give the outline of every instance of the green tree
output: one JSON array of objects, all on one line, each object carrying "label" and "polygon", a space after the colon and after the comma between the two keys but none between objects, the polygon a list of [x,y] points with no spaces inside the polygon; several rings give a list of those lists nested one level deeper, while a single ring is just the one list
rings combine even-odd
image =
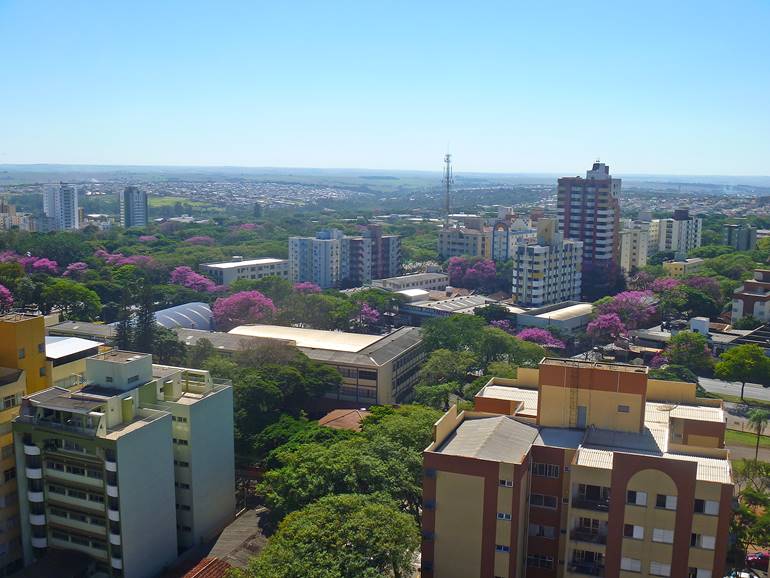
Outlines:
[{"label": "green tree", "polygon": [[155,344],[155,333],[158,326],[155,320],[154,311],[155,306],[154,302],[152,286],[148,283],[144,283],[139,290],[139,300],[135,323],[135,333],[134,338],[136,350],[142,352],[151,352]]},{"label": "green tree", "polygon": [[491,362],[504,360],[508,359],[516,345],[517,339],[501,329],[487,326],[483,328],[474,344],[473,348],[482,366],[485,367]]},{"label": "green tree", "polygon": [[689,369],[681,365],[674,365],[670,364],[662,367],[661,368],[651,369],[648,374],[648,378],[669,381],[680,381],[694,383],[698,384],[698,377]]},{"label": "green tree", "polygon": [[721,306],[710,296],[702,291],[686,285],[680,285],[668,291],[667,291],[660,296],[659,309],[664,316],[683,316],[687,318],[698,316],[713,318],[717,316],[721,311]]},{"label": "green tree", "polygon": [[548,355],[544,348],[537,344],[519,339],[513,338],[511,353],[509,360],[515,365],[523,367],[537,367],[541,360]]},{"label": "green tree", "polygon": [[42,292],[40,306],[43,313],[48,313],[54,308],[59,308],[65,318],[83,321],[91,321],[99,315],[101,308],[101,302],[97,294],[80,283],[63,278],[58,278],[44,286]]},{"label": "green tree", "polygon": [[720,355],[720,360],[715,367],[715,374],[719,379],[741,382],[741,400],[744,396],[745,384],[749,382],[767,384],[770,379],[770,359],[765,354],[763,349],[755,344],[745,344],[730,349]]},{"label": "green tree", "polygon": [[116,328],[115,343],[119,349],[127,350],[131,350],[134,344],[133,329],[130,307],[131,301],[130,295],[128,289],[124,289],[120,305],[118,311],[118,320]]},{"label": "green tree", "polygon": [[750,315],[743,317],[734,323],[733,324],[733,329],[744,330],[752,330],[757,328],[763,325],[763,322],[757,319]]},{"label": "green tree", "polygon": [[188,347],[188,362],[192,368],[202,368],[205,362],[211,357],[216,354],[216,350],[210,340],[203,338],[197,341],[194,345]]},{"label": "green tree", "polygon": [[438,349],[447,349],[453,351],[472,350],[480,337],[482,331],[486,326],[484,319],[474,315],[454,315],[447,317],[431,319],[423,323],[423,345],[428,352]]},{"label": "green tree", "polygon": [[696,332],[688,331],[681,331],[672,337],[667,346],[664,354],[671,364],[683,366],[689,369],[697,375],[710,374],[714,364],[713,359],[708,349],[708,343],[706,337]]},{"label": "green tree", "polygon": [[748,415],[748,422],[756,433],[757,439],[755,453],[755,461],[757,461],[761,437],[764,430],[770,420],[770,412],[762,409],[752,409]]},{"label": "green tree", "polygon": [[183,364],[187,355],[186,345],[180,341],[174,331],[158,326],[154,329],[153,338],[153,342],[149,352],[151,352],[155,361],[160,364],[175,366],[179,366]]},{"label": "green tree", "polygon": [[378,578],[382,577],[407,578],[412,575],[412,563],[420,541],[418,529],[413,519],[398,510],[398,506],[384,495],[347,495],[327,496],[286,517],[259,556],[251,560],[247,569],[234,573],[239,578]]},{"label": "green tree", "polygon": [[466,351],[461,351],[455,352],[445,349],[439,349],[432,352],[423,365],[419,373],[419,382],[424,385],[434,385],[452,381],[457,382],[466,382],[469,371],[479,362],[473,353]]},{"label": "green tree", "polygon": [[505,362],[492,362],[487,367],[485,372],[487,376],[492,376],[507,379],[516,379],[517,375],[517,367],[511,363]]},{"label": "green tree", "polygon": [[463,388],[458,382],[448,382],[450,383],[426,384],[419,384],[415,386],[415,401],[429,407],[445,411],[449,409],[451,394]]},{"label": "green tree", "polygon": [[475,309],[474,314],[484,319],[488,324],[492,321],[506,320],[511,319],[511,312],[505,307],[496,303],[491,303],[491,304]]}]

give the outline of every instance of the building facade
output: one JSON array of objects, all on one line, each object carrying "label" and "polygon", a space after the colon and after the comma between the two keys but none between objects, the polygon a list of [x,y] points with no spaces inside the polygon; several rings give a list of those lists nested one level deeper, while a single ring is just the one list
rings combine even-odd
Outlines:
[{"label": "building facade", "polygon": [[503,262],[512,258],[515,251],[516,245],[536,241],[536,230],[528,226],[525,222],[520,219],[512,221],[498,221],[492,228],[492,233],[491,258],[498,262]]},{"label": "building facade", "polygon": [[399,235],[384,235],[380,224],[370,224],[363,235],[371,240],[371,270],[370,279],[382,279],[396,276],[400,274],[402,265],[401,240]]},{"label": "building facade", "polygon": [[31,563],[51,549],[75,550],[87,554],[94,562],[97,570],[110,577],[147,577],[157,575],[177,558],[179,552],[213,537],[235,517],[232,391],[230,384],[215,381],[204,371],[153,365],[150,355],[115,350],[86,359],[85,386],[79,389],[50,388],[23,398],[20,415],[13,422],[20,501],[22,541],[25,563]]},{"label": "building facade", "polygon": [[269,276],[276,276],[283,279],[289,279],[289,260],[272,258],[254,259],[245,259],[235,255],[230,262],[204,263],[199,266],[201,273],[208,276],[220,285],[229,285],[235,281],[243,279],[250,280],[257,280]]},{"label": "building facade", "polygon": [[399,291],[411,289],[420,289],[429,291],[434,290],[443,291],[449,284],[449,278],[447,274],[426,272],[374,280],[373,286],[392,291]]},{"label": "building facade", "polygon": [[558,578],[656,576],[679,578],[717,578],[724,575],[733,490],[729,453],[724,447],[725,415],[720,401],[696,398],[694,383],[649,381],[645,367],[546,358],[538,369],[521,372],[517,380],[492,379],[476,396],[475,411],[458,413],[454,406],[434,427],[434,440],[424,453],[422,573],[423,578],[475,578],[498,577]]},{"label": "building facade", "polygon": [[289,237],[289,273],[291,282],[312,282],[323,288],[337,287],[340,282],[342,247],[342,232],[337,230],[320,231],[315,238],[309,237]]},{"label": "building facade", "polygon": [[146,192],[135,186],[129,186],[119,193],[120,224],[125,228],[134,227],[145,227],[148,223],[149,219],[148,200]]},{"label": "building facade", "polygon": [[757,237],[757,228],[745,223],[739,224],[727,224],[723,225],[723,233],[724,237],[723,244],[734,248],[739,251],[750,251],[756,249]]},{"label": "building facade", "polygon": [[670,276],[677,277],[686,277],[698,274],[702,270],[705,265],[705,260],[700,258],[691,258],[687,259],[682,259],[663,262],[663,268]]},{"label": "building facade", "polygon": [[690,216],[688,209],[679,209],[674,212],[674,218],[652,220],[650,224],[650,243],[649,250],[650,254],[658,252],[672,251],[683,257],[691,250],[701,246],[702,219]]},{"label": "building facade", "polygon": [[45,191],[43,197],[43,209],[47,222],[48,228],[59,231],[64,230],[75,230],[79,228],[79,220],[78,197],[76,187],[62,183],[58,189],[54,188]]},{"label": "building facade", "polygon": [[770,269],[758,269],[754,271],[754,279],[744,281],[743,285],[736,290],[733,295],[731,314],[731,320],[733,324],[744,317],[750,316],[765,323],[770,322]]},{"label": "building facade", "polygon": [[344,236],[341,240],[340,267],[340,280],[339,285],[344,288],[360,287],[371,283],[372,277],[372,266],[373,260],[371,239],[367,237],[354,237]]},{"label": "building facade", "polygon": [[439,231],[438,248],[438,253],[440,258],[445,259],[452,257],[466,256],[471,257],[491,258],[492,240],[492,229],[487,227],[483,227],[479,229],[474,229],[462,227],[445,227]]},{"label": "building facade", "polygon": [[566,177],[558,179],[557,205],[559,228],[565,238],[583,241],[583,264],[609,269],[618,264],[620,247],[619,224],[620,215],[619,198],[621,190],[621,179],[611,177],[608,164],[595,162],[591,170],[586,172],[586,178],[576,177]]},{"label": "building facade", "polygon": [[556,220],[542,218],[537,223],[537,243],[516,245],[513,255],[512,301],[518,305],[538,307],[566,301],[578,301],[581,295],[583,242],[564,239],[556,230]]},{"label": "building facade", "polygon": [[647,260],[649,241],[649,223],[641,222],[634,222],[630,227],[622,229],[620,233],[620,267],[626,273],[643,267],[647,264]]}]

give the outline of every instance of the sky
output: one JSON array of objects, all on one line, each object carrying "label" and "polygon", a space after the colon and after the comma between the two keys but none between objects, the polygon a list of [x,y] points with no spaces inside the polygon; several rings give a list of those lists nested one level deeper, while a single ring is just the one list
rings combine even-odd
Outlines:
[{"label": "sky", "polygon": [[619,174],[770,175],[770,1],[517,1],[243,1],[157,1],[0,0],[0,164],[42,163],[350,168],[440,170],[445,151],[453,154],[455,171],[581,174],[598,157]]}]

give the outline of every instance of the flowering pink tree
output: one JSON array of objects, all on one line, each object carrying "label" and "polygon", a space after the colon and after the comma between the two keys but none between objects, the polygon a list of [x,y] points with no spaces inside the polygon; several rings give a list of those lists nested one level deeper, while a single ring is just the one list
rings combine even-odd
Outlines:
[{"label": "flowering pink tree", "polygon": [[656,369],[660,368],[668,363],[668,359],[664,356],[657,352],[651,359],[649,363],[649,368]]},{"label": "flowering pink tree", "polygon": [[83,262],[74,262],[69,265],[66,269],[63,274],[64,277],[69,277],[76,280],[81,278],[84,273],[88,270],[87,264]]},{"label": "flowering pink tree", "polygon": [[501,320],[494,320],[490,322],[490,326],[492,326],[502,330],[510,334],[515,334],[515,328],[511,321],[506,319]]},{"label": "flowering pink tree", "polygon": [[258,291],[244,291],[225,297],[220,298],[215,301],[212,310],[213,317],[218,330],[227,331],[236,326],[251,323],[256,323],[272,316],[277,311],[273,301]]},{"label": "flowering pink tree", "polygon": [[378,323],[381,316],[378,310],[366,303],[362,303],[359,313],[359,318],[362,323],[368,325],[373,325]]},{"label": "flowering pink tree", "polygon": [[142,243],[150,243],[154,242],[158,240],[158,237],[154,235],[142,235],[138,237],[138,241]]},{"label": "flowering pink tree", "polygon": [[470,260],[460,257],[453,257],[449,259],[447,271],[450,279],[450,284],[454,286],[474,289],[490,285],[494,283],[496,275],[496,267],[494,261],[485,259],[475,260]]},{"label": "flowering pink tree", "polygon": [[587,335],[597,342],[608,342],[617,339],[619,336],[627,334],[627,329],[623,322],[617,313],[601,314],[595,319],[589,323],[586,329]]},{"label": "flowering pink tree", "polygon": [[614,296],[613,298],[600,302],[596,309],[599,316],[609,314],[616,314],[620,319],[625,327],[635,329],[647,323],[656,315],[657,311],[655,304],[656,300],[655,295],[650,291],[625,291]]},{"label": "flowering pink tree", "polygon": [[520,339],[538,344],[544,347],[554,349],[564,349],[565,345],[564,342],[554,337],[552,333],[545,329],[533,327],[522,329],[516,336]]},{"label": "flowering pink tree", "polygon": [[148,269],[157,267],[157,263],[152,257],[145,255],[139,255],[127,256],[120,253],[110,253],[101,248],[94,252],[94,256],[105,261],[109,265],[116,267],[127,265],[133,265],[141,269]]},{"label": "flowering pink tree", "polygon": [[216,290],[216,284],[210,279],[197,273],[187,266],[178,266],[170,272],[170,283],[180,285],[196,291],[207,292],[212,292]]},{"label": "flowering pink tree", "polygon": [[246,231],[252,231],[256,229],[257,229],[257,224],[253,223],[246,223],[242,224],[237,227],[239,230]]},{"label": "flowering pink tree", "polygon": [[4,251],[0,252],[0,263],[18,262],[21,257],[13,251],[9,250]]},{"label": "flowering pink tree", "polygon": [[58,272],[58,262],[45,258],[41,258],[34,256],[25,256],[18,259],[18,263],[23,266],[26,271],[30,273],[41,273],[51,275],[56,275]]},{"label": "flowering pink tree", "polygon": [[214,245],[215,241],[212,237],[208,236],[194,236],[189,238],[184,241],[186,244],[197,245],[202,245],[209,246]]},{"label": "flowering pink tree", "polygon": [[722,291],[719,282],[715,279],[711,277],[692,277],[684,280],[684,284],[700,291],[708,295],[718,303],[721,303],[722,299]]},{"label": "flowering pink tree", "polygon": [[13,305],[14,300],[12,295],[10,291],[4,286],[0,284],[0,312],[5,312],[9,310]]},{"label": "flowering pink tree", "polygon": [[682,284],[682,281],[678,279],[669,277],[665,277],[656,279],[651,283],[650,288],[653,292],[658,293],[663,293],[671,290],[677,287]]},{"label": "flowering pink tree", "polygon": [[300,282],[293,285],[293,289],[297,292],[303,294],[313,294],[321,292],[321,287],[311,282]]}]

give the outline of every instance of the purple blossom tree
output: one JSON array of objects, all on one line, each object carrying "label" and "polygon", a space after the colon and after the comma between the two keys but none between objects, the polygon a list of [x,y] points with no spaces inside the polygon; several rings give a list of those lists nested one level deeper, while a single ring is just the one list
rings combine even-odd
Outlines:
[{"label": "purple blossom tree", "polygon": [[490,322],[490,326],[492,326],[502,330],[510,334],[515,334],[515,329],[513,325],[510,320],[504,319],[502,320],[494,320]]},{"label": "purple blossom tree", "polygon": [[170,272],[170,283],[180,285],[196,291],[205,292],[214,292],[217,287],[213,280],[197,273],[187,266],[178,266]]},{"label": "purple blossom tree", "polygon": [[657,352],[651,359],[649,363],[649,367],[653,369],[657,369],[667,364],[668,364],[668,359],[664,356]]},{"label": "purple blossom tree", "polygon": [[13,297],[9,289],[2,285],[0,285],[0,312],[6,312],[10,310],[14,302]]},{"label": "purple blossom tree", "polygon": [[251,323],[256,323],[272,316],[277,311],[273,301],[258,291],[244,291],[225,297],[220,298],[215,301],[212,310],[213,317],[218,330],[227,331],[236,326]]},{"label": "purple blossom tree", "polygon": [[554,337],[548,330],[534,327],[522,329],[516,336],[520,339],[538,344],[544,347],[552,349],[564,349],[565,345],[564,342]]},{"label": "purple blossom tree", "polygon": [[214,245],[215,241],[212,237],[208,236],[195,236],[188,238],[184,241],[186,244],[197,245],[202,245],[209,246]]},{"label": "purple blossom tree", "polygon": [[317,285],[311,282],[300,282],[293,285],[293,289],[297,292],[303,294],[313,294],[321,292],[321,288]]},{"label": "purple blossom tree", "polygon": [[44,273],[50,275],[54,275],[58,274],[58,262],[45,258],[39,258],[31,264],[31,271],[35,273]]},{"label": "purple blossom tree", "polygon": [[682,284],[681,280],[669,277],[665,277],[656,279],[651,283],[650,288],[653,292],[658,293],[663,293],[671,290]]},{"label": "purple blossom tree", "polygon": [[94,254],[95,257],[103,260],[109,265],[116,267],[127,265],[133,265],[141,269],[149,269],[157,267],[157,262],[152,257],[144,255],[125,256],[121,253],[110,253],[102,249],[97,249]]},{"label": "purple blossom tree", "polygon": [[721,303],[722,299],[722,293],[720,285],[716,279],[709,277],[692,277],[684,280],[684,284],[703,292],[713,298],[717,303]]},{"label": "purple blossom tree", "polygon": [[471,289],[475,289],[488,286],[494,283],[496,275],[495,261],[486,259],[474,260],[470,260],[460,257],[451,257],[448,263],[448,273],[451,285]]},{"label": "purple blossom tree", "polygon": [[375,308],[366,303],[362,303],[359,313],[358,317],[362,324],[369,325],[374,325],[378,323],[381,317],[379,311]]},{"label": "purple blossom tree", "polygon": [[627,334],[627,329],[620,317],[615,313],[601,314],[595,319],[589,323],[586,329],[586,333],[595,341],[604,343],[613,341],[622,335]]},{"label": "purple blossom tree", "polygon": [[4,251],[0,252],[0,263],[18,262],[21,257],[13,251],[9,250]]},{"label": "purple blossom tree", "polygon": [[656,299],[654,294],[650,291],[626,291],[618,294],[608,300],[601,302],[597,307],[597,315],[616,314],[620,319],[625,327],[633,329],[637,328],[647,323],[656,315],[657,311],[655,304]]},{"label": "purple blossom tree", "polygon": [[138,237],[138,241],[142,243],[150,243],[154,242],[158,240],[158,237],[154,235],[142,235]]},{"label": "purple blossom tree", "polygon": [[69,277],[76,280],[81,278],[84,273],[88,270],[88,265],[83,262],[74,262],[67,266],[63,274],[64,277]]}]

